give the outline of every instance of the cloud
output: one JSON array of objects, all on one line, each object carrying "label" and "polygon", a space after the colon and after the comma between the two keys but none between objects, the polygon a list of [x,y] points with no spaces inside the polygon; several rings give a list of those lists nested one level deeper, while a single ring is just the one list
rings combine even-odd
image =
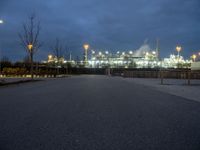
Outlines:
[{"label": "cloud", "polygon": [[0,0],[0,18],[5,19],[5,25],[0,27],[0,41],[2,46],[3,54],[8,56],[15,60],[21,59],[24,54],[24,50],[19,45],[17,33],[20,31],[22,22],[26,21],[28,15],[35,12],[41,21],[42,26],[42,30],[40,39],[45,43],[41,50],[42,52],[37,54],[38,59],[44,59],[48,53],[51,53],[50,46],[57,37],[62,39],[74,56],[82,54],[82,44],[86,42],[91,44],[91,47],[95,49],[109,49],[113,51],[131,49],[137,49],[146,38],[150,39],[149,43],[154,46],[155,39],[159,38],[161,42],[161,55],[167,55],[174,51],[175,44],[180,44],[184,47],[185,55],[189,55],[193,49],[194,50],[199,49],[200,45],[197,39],[200,39],[200,31],[199,27],[200,19],[200,12],[199,8],[200,4],[199,0],[186,1],[178,0],[156,0],[152,1],[146,0],[86,0],[83,1],[79,0],[42,0],[22,0],[18,1],[10,0]]}]

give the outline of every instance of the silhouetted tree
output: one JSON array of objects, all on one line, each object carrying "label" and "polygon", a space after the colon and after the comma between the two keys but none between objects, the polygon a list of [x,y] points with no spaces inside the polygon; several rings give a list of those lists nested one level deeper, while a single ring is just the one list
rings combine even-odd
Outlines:
[{"label": "silhouetted tree", "polygon": [[31,66],[31,77],[33,80],[33,57],[34,55],[42,45],[41,41],[40,43],[39,40],[40,31],[41,29],[40,22],[36,20],[36,16],[35,15],[31,15],[28,19],[28,22],[22,24],[22,32],[19,33],[20,43],[21,41],[21,46],[28,52],[30,60]]},{"label": "silhouetted tree", "polygon": [[10,61],[8,57],[4,56],[3,56],[1,60],[0,64],[2,68],[7,67],[11,67],[12,66],[12,62]]},{"label": "silhouetted tree", "polygon": [[62,53],[63,49],[61,42],[58,38],[56,38],[55,45],[52,47],[54,55],[55,55],[56,59],[55,66],[56,64],[57,70],[57,74],[59,74],[59,66],[62,62],[63,52]]},{"label": "silhouetted tree", "polygon": [[59,64],[61,57],[62,59],[63,54],[62,50],[63,48],[61,43],[59,39],[57,37],[55,44],[53,48],[54,52],[55,57],[56,56],[58,62]]}]

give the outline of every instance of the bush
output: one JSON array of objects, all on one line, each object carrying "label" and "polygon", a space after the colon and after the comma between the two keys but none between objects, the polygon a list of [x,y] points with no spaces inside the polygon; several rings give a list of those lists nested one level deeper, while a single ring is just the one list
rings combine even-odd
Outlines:
[{"label": "bush", "polygon": [[15,75],[13,76],[18,75],[25,75],[27,72],[28,71],[24,68],[3,68],[3,69],[2,73],[7,76],[12,76]]}]

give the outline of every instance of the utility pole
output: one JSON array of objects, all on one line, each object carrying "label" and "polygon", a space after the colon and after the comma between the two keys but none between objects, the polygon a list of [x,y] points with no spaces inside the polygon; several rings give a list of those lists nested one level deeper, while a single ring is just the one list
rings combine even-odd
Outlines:
[{"label": "utility pole", "polygon": [[70,63],[72,59],[71,52],[70,50],[70,52]]},{"label": "utility pole", "polygon": [[84,60],[84,65],[87,66],[88,62],[88,51],[90,47],[90,45],[89,44],[85,44],[83,45],[84,51],[84,58],[83,62]]},{"label": "utility pole", "polygon": [[2,70],[1,72],[2,68],[2,57],[1,44],[0,46],[0,78],[2,75]]},{"label": "utility pole", "polygon": [[156,44],[156,49],[157,59],[159,62],[160,58],[160,52],[159,43],[159,39],[157,37]]},{"label": "utility pole", "polygon": [[[2,56],[1,45],[0,43],[0,78],[2,75],[2,70],[1,72],[2,66],[2,64],[1,66],[2,62],[2,58],[1,60]],[[3,24],[4,24],[4,22],[1,18],[0,20],[0,25]]]}]

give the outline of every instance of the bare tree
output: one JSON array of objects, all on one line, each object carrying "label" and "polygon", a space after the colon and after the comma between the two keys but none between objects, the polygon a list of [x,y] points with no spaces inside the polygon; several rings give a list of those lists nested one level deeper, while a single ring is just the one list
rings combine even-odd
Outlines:
[{"label": "bare tree", "polygon": [[53,46],[54,54],[56,57],[59,64],[60,59],[62,56],[62,45],[59,39],[57,37],[55,44],[54,48]]},{"label": "bare tree", "polygon": [[55,45],[52,47],[54,55],[55,55],[57,61],[55,62],[57,69],[57,74],[59,74],[59,68],[58,67],[61,62],[61,59],[63,55],[62,51],[63,49],[62,45],[59,39],[57,38],[56,37]]},{"label": "bare tree", "polygon": [[23,32],[19,33],[20,43],[21,41],[21,46],[28,52],[31,65],[31,77],[33,80],[33,57],[34,55],[42,45],[42,44],[39,40],[40,31],[41,29],[40,22],[36,20],[36,16],[35,15],[32,15],[28,18],[28,22],[22,24],[22,31]]},{"label": "bare tree", "polygon": [[0,62],[0,64],[1,68],[0,69],[5,67],[11,67],[12,66],[12,62],[10,60],[7,56],[3,56]]}]

